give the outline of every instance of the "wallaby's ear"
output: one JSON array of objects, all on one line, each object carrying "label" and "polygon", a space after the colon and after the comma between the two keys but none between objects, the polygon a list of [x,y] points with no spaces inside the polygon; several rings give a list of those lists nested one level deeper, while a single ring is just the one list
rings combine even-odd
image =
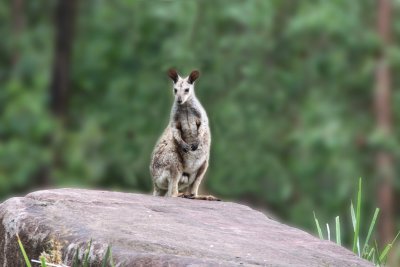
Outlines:
[{"label": "wallaby's ear", "polygon": [[178,75],[176,70],[174,69],[169,69],[168,71],[168,75],[173,81],[175,84],[178,80]]},{"label": "wallaby's ear", "polygon": [[191,72],[188,79],[188,83],[193,84],[198,78],[200,74],[199,71],[195,70]]}]

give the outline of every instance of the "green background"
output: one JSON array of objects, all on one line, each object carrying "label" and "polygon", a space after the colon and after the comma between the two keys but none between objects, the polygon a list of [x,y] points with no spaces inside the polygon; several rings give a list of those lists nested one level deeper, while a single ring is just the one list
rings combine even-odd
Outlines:
[{"label": "green background", "polygon": [[[25,1],[23,10],[24,26],[19,34],[13,33],[11,1],[0,1],[0,160],[0,198],[4,199],[40,188],[73,186],[150,193],[152,185],[148,167],[153,146],[167,124],[173,99],[171,83],[166,74],[167,69],[175,66],[182,75],[188,75],[193,68],[201,71],[195,92],[208,113],[212,135],[211,162],[202,190],[224,199],[248,204],[256,208],[269,211],[285,222],[314,232],[313,210],[322,222],[333,222],[335,215],[341,215],[343,224],[350,226],[349,205],[355,194],[359,177],[364,177],[364,217],[368,222],[376,205],[376,189],[379,184],[375,171],[375,155],[378,150],[385,149],[393,154],[395,172],[399,174],[400,128],[396,127],[400,114],[400,53],[398,44],[400,31],[400,1],[393,1],[393,42],[387,49],[390,66],[392,70],[392,106],[394,129],[391,138],[384,137],[377,131],[373,104],[377,53],[383,46],[376,29],[377,3],[371,0],[359,1],[338,0],[332,1],[261,1],[205,1],[104,1],[78,1],[71,64],[71,82],[65,123],[51,114],[49,107],[49,90],[53,65],[55,29],[54,18],[55,1]],[[399,180],[397,175],[392,187],[398,200]],[[43,186],[43,169],[50,176]],[[16,53],[19,59],[13,65],[12,60]],[[349,241],[349,228],[343,238]]]}]

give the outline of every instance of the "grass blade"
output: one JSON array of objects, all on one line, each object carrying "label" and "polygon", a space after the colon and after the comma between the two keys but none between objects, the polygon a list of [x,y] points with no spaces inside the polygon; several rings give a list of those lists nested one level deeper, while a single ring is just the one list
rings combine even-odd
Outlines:
[{"label": "grass blade", "polygon": [[84,258],[83,267],[88,267],[89,265],[89,255],[91,248],[92,243],[92,239],[91,239],[88,244],[87,250],[86,250]]},{"label": "grass blade", "polygon": [[331,240],[330,235],[330,228],[328,223],[326,224],[327,230],[328,240],[330,241]]},{"label": "grass blade", "polygon": [[388,253],[392,247],[392,246],[391,242],[389,245],[388,243],[382,252],[382,253],[379,257],[379,262],[383,263],[384,261],[385,263],[386,258]]},{"label": "grass blade", "polygon": [[27,267],[31,267],[31,264],[25,250],[21,241],[18,234],[16,234],[18,243],[21,251],[23,255],[25,262],[25,263]]},{"label": "grass blade", "polygon": [[362,180],[360,177],[359,181],[359,185],[357,197],[356,219],[353,243],[353,252],[355,252],[357,251],[359,256],[361,256],[360,253],[360,242],[359,237],[360,221],[361,203],[362,185]]},{"label": "grass blade", "polygon": [[375,250],[376,249],[372,248],[371,249],[366,257],[366,259],[370,261],[373,255],[374,255]]},{"label": "grass blade", "polygon": [[315,212],[313,212],[316,225],[318,233],[320,239],[324,239],[323,238],[322,230],[321,230],[319,222],[317,218],[316,217]]},{"label": "grass blade", "polygon": [[385,249],[382,252],[379,257],[379,261],[382,263],[384,263],[386,261],[387,255],[390,250],[393,246],[393,245],[397,239],[400,233],[400,231],[399,231],[391,243],[386,245]]},{"label": "grass blade", "polygon": [[351,202],[350,208],[351,214],[352,224],[353,228],[353,232],[355,232],[356,224],[356,220],[354,208],[352,200]]},{"label": "grass blade", "polygon": [[[377,252],[373,254],[373,261],[376,266],[380,266],[381,264],[380,260],[379,259],[380,252],[379,251],[378,245],[376,241],[377,240],[374,240],[374,244],[375,252]],[[375,256],[376,254],[377,258],[375,258]]]},{"label": "grass blade", "polygon": [[115,265],[113,261],[112,251],[112,247],[113,246],[109,245],[107,251],[108,253],[109,251],[109,255],[108,257],[110,266],[113,267],[115,267]]},{"label": "grass blade", "polygon": [[79,250],[77,249],[75,253],[74,259],[73,262],[72,267],[79,267]]},{"label": "grass blade", "polygon": [[335,219],[336,231],[336,243],[339,245],[341,245],[341,238],[340,223],[340,219],[338,215]]},{"label": "grass blade", "polygon": [[41,256],[40,259],[41,263],[41,267],[47,267],[45,257]]},{"label": "grass blade", "polygon": [[113,261],[112,251],[110,247],[110,263],[111,267],[115,267],[115,265]]},{"label": "grass blade", "polygon": [[109,259],[111,252],[111,248],[112,247],[108,246],[107,250],[102,263],[102,267],[107,267],[108,261],[109,263]]},{"label": "grass blade", "polygon": [[363,251],[365,250],[368,245],[372,232],[376,223],[377,217],[379,213],[380,209],[378,208],[376,208],[368,231],[367,237],[365,241],[364,248],[363,246]]}]

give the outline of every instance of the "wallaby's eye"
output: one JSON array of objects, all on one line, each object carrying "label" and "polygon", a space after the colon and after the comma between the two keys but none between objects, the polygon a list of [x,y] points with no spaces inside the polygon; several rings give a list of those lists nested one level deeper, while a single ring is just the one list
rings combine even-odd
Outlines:
[{"label": "wallaby's eye", "polygon": [[190,92],[189,91],[189,88],[187,88],[183,91],[186,93]]},{"label": "wallaby's eye", "polygon": [[174,94],[178,93],[177,92],[177,89],[174,88]]}]

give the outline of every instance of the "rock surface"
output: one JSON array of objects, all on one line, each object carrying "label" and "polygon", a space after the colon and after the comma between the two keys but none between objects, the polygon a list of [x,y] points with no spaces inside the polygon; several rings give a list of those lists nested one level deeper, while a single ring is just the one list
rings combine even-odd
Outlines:
[{"label": "rock surface", "polygon": [[214,202],[174,198],[164,198],[145,195],[114,192],[76,189],[58,189],[34,192],[24,197],[11,198],[0,205],[0,266],[23,266],[22,259],[16,241],[16,233],[20,236],[30,258],[37,258],[42,251],[60,250],[64,264],[70,264],[76,250],[80,249],[81,256],[89,240],[93,239],[93,248],[91,252],[92,266],[100,266],[100,260],[104,254],[108,244],[112,244],[112,255],[117,266],[309,266],[374,266],[359,258],[351,252],[331,242],[321,240],[302,231],[285,225],[270,219],[261,213],[242,205],[226,202]]}]

